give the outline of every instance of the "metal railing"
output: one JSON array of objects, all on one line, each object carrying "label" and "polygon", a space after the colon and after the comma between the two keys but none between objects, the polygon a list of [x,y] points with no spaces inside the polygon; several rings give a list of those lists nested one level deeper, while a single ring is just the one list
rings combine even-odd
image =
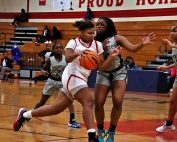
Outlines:
[{"label": "metal railing", "polygon": [[22,52],[22,57],[20,63],[21,61],[21,69],[30,70],[40,70],[41,68],[41,61],[38,59],[37,54],[39,53],[27,52]]}]

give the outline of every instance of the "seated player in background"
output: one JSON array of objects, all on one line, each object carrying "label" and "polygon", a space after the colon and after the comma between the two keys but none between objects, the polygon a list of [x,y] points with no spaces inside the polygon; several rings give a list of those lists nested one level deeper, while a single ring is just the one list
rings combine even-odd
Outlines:
[{"label": "seated player in background", "polygon": [[0,80],[4,80],[4,78],[5,72],[9,72],[12,71],[12,64],[9,57],[8,58],[7,53],[6,50],[3,54],[4,57],[1,59],[1,63],[0,67],[1,71]]}]

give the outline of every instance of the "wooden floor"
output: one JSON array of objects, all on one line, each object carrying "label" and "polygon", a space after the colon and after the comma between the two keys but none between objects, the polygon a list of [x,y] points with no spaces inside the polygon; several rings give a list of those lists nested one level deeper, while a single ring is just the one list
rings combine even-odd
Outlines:
[{"label": "wooden floor", "polygon": [[[12,127],[13,122],[16,118],[17,112],[20,107],[23,107],[27,109],[32,109],[37,102],[39,101],[40,97],[40,92],[43,88],[44,82],[40,82],[34,85],[32,80],[20,80],[16,79],[14,80],[10,79],[7,81],[0,81],[0,105],[1,103],[0,110],[0,141],[3,142],[59,142],[57,141],[66,142],[87,142],[87,137],[86,130],[83,123],[81,112],[81,106],[76,100],[74,104],[75,108],[77,121],[83,125],[81,129],[68,128],[67,124],[69,119],[68,109],[61,114],[54,116],[38,118],[34,118],[30,121],[25,123],[25,125],[21,128],[19,132],[13,132]],[[123,112],[120,121],[116,130],[117,131],[115,139],[115,142],[177,142],[177,132],[166,132],[162,134],[155,133],[155,128],[161,125],[165,120],[167,116],[169,101],[169,95],[167,94],[155,95],[157,94],[150,94],[138,93],[126,92],[126,93],[123,105]],[[111,100],[111,96],[108,96],[107,101],[105,107],[106,114],[105,123],[106,128],[110,127],[109,126],[110,113],[112,105]],[[48,104],[52,103],[56,99],[57,92],[48,100]]]}]

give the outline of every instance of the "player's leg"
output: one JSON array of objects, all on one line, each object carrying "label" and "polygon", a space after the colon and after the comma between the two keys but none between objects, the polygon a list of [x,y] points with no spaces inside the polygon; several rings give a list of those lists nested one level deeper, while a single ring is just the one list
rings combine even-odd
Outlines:
[{"label": "player's leg", "polygon": [[125,79],[121,80],[119,80],[113,81],[111,86],[112,96],[113,107],[111,112],[111,116],[110,127],[107,133],[108,134],[108,138],[107,138],[106,142],[113,142],[114,140],[115,131],[117,124],[122,112],[122,106],[125,92],[126,84]]},{"label": "player's leg", "polygon": [[161,133],[165,131],[165,130],[169,130],[174,131],[176,129],[173,123],[174,118],[177,110],[177,81],[175,78],[175,80],[172,91],[170,98],[169,110],[168,114],[168,118],[164,124],[164,125],[161,126],[156,129],[157,132]]},{"label": "player's leg", "polygon": [[70,119],[68,125],[70,127],[76,128],[80,128],[82,126],[78,123],[77,122],[75,119],[75,113],[74,108],[74,104],[71,104],[68,108],[70,115]]},{"label": "player's leg", "polygon": [[97,73],[97,76],[95,89],[94,93],[95,105],[95,116],[97,124],[97,133],[99,141],[102,142],[104,141],[105,132],[104,125],[105,112],[104,111],[104,105],[107,98],[107,96],[110,90],[110,81],[108,77],[109,77],[109,73]]},{"label": "player's leg", "polygon": [[40,117],[54,115],[61,113],[63,111],[69,106],[73,103],[72,101],[64,92],[60,91],[55,101],[50,105],[46,105],[41,107],[34,110],[27,111],[23,108],[20,109],[18,113],[18,116],[16,120],[13,125],[13,127],[14,131],[18,131],[21,127],[27,118],[28,119],[34,117]]},{"label": "player's leg", "polygon": [[92,94],[90,89],[89,89],[86,84],[85,86],[81,86],[84,88],[82,88],[78,91],[76,92],[78,93],[74,94],[75,99],[79,101],[81,104],[83,108],[82,111],[83,118],[85,125],[87,129],[89,140],[89,142],[98,142],[98,138],[97,140],[96,135],[94,127],[94,118],[93,109],[94,103],[93,94]]},{"label": "player's leg", "polygon": [[42,106],[46,103],[49,98],[54,92],[57,88],[57,87],[56,83],[58,82],[50,79],[48,79],[41,93],[42,95],[40,101],[35,105],[34,109],[38,108]]}]

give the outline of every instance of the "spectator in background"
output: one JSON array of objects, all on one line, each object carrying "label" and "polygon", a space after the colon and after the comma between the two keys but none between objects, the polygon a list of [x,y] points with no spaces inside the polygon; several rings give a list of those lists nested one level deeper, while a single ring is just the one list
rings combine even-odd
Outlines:
[{"label": "spectator in background", "polygon": [[135,60],[131,57],[130,56],[129,63],[127,66],[127,69],[132,70],[138,70],[138,68],[134,61]]},{"label": "spectator in background", "polygon": [[16,15],[15,16],[15,17],[13,21],[10,25],[10,26],[14,25],[13,26],[15,25],[15,27],[19,27],[18,26],[20,22],[28,22],[28,15],[25,11],[25,9],[21,9],[21,12],[20,17]]},{"label": "spectator in background", "polygon": [[84,20],[92,20],[93,16],[93,14],[90,8],[88,6],[87,11],[87,12],[84,18]]},{"label": "spectator in background", "polygon": [[55,39],[61,39],[62,38],[61,33],[54,25],[53,27],[53,33],[52,40]]},{"label": "spectator in background", "polygon": [[[46,44],[46,49],[44,50],[39,53],[38,54],[37,56],[41,62],[41,69],[45,63],[47,60],[47,58],[48,60],[51,55],[52,51],[50,49],[50,44]],[[46,80],[49,78],[43,75],[41,75],[36,77],[35,76],[34,83],[36,84],[38,80]]]},{"label": "spectator in background", "polygon": [[[49,44],[47,43],[52,43],[51,40],[50,30],[49,29],[47,25],[44,26],[43,34],[41,35],[36,35],[36,43],[44,43]],[[45,40],[46,40],[46,41],[45,42]]]},{"label": "spectator in background", "polygon": [[1,73],[0,80],[4,80],[4,76],[5,72],[9,72],[12,71],[12,65],[10,59],[7,55],[7,54],[6,50],[3,54],[4,57],[1,59],[1,63],[0,67],[1,69]]},{"label": "spectator in background", "polygon": [[14,43],[14,45],[11,49],[11,59],[10,57],[12,64],[15,59],[17,65],[20,65],[20,59],[22,56],[22,52],[21,54],[20,48],[18,48],[16,43]]},{"label": "spectator in background", "polygon": [[127,68],[128,68],[129,60],[129,59],[133,57],[130,56],[127,56],[124,62],[124,66]]}]

